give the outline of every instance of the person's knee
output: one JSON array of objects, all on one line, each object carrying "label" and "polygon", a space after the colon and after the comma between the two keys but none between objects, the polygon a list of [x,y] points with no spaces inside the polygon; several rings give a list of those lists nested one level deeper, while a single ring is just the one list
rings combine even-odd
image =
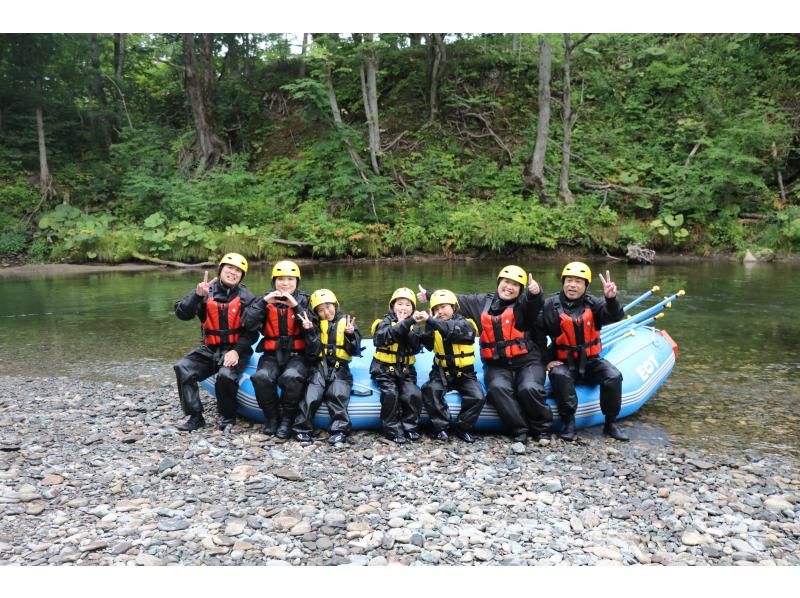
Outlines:
[{"label": "person's knee", "polygon": [[223,382],[227,384],[238,384],[239,374],[237,371],[232,368],[228,367],[223,367],[218,371],[217,378],[218,382]]}]

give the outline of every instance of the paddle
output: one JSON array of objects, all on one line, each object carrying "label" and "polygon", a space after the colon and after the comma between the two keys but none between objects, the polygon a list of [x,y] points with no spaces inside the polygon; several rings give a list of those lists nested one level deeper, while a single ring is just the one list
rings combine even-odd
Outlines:
[{"label": "paddle", "polygon": [[625,306],[623,307],[623,311],[627,312],[633,307],[637,305],[648,298],[654,293],[660,290],[660,286],[653,286],[652,288]]}]

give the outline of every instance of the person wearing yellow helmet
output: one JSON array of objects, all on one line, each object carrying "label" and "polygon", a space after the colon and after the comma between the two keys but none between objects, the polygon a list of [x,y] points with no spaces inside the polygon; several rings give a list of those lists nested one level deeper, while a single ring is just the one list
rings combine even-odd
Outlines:
[{"label": "person wearing yellow helmet", "polygon": [[302,442],[312,442],[313,419],[321,404],[326,403],[331,419],[329,444],[338,445],[345,441],[352,428],[348,408],[353,382],[349,364],[352,358],[361,355],[361,335],[355,323],[355,318],[341,312],[336,295],[330,289],[318,289],[311,294],[310,303],[314,316],[305,313],[299,314],[306,341],[306,351],[311,367],[308,385],[304,397],[299,406],[299,411],[292,425],[292,430],[295,440]]},{"label": "person wearing yellow helmet", "polygon": [[255,298],[241,282],[247,272],[248,264],[245,257],[236,253],[227,253],[219,262],[216,277],[209,281],[207,270],[204,277],[186,297],[175,304],[175,313],[180,320],[200,319],[203,344],[186,355],[174,365],[180,401],[184,414],[189,416],[186,421],[177,426],[180,431],[191,431],[204,426],[203,407],[199,394],[198,382],[216,373],[215,390],[220,429],[226,429],[234,424],[236,419],[238,380],[248,363],[257,334],[257,329],[247,326],[243,315]]},{"label": "person wearing yellow helmet", "polygon": [[419,331],[412,316],[416,307],[416,298],[414,292],[405,286],[395,290],[389,301],[389,312],[382,318],[374,321],[371,329],[375,351],[370,367],[370,375],[380,390],[381,418],[384,436],[398,444],[404,444],[408,440],[418,440],[422,437],[419,432],[419,418],[422,408],[421,392],[417,384],[417,373],[415,367],[415,356],[421,349]]},{"label": "person wearing yellow helmet", "polygon": [[[430,418],[433,438],[440,441],[448,441],[448,429],[464,441],[470,443],[474,442],[474,428],[486,400],[474,368],[475,358],[474,342],[478,332],[477,324],[471,319],[466,318],[458,311],[458,300],[454,293],[444,288],[431,293],[430,304],[431,313],[420,311],[414,313],[415,322],[426,322],[426,332],[422,335],[421,342],[429,350],[434,352],[433,364],[428,380],[422,387],[423,404]],[[450,410],[444,398],[446,392],[457,390],[461,397],[461,407],[455,423],[451,423]]]},{"label": "person wearing yellow helmet", "polygon": [[262,333],[256,351],[263,353],[251,378],[257,402],[267,420],[261,431],[267,435],[275,435],[283,440],[291,437],[291,427],[304,392],[308,374],[308,368],[305,352],[305,339],[299,316],[309,309],[309,296],[298,288],[301,278],[300,269],[296,263],[284,259],[274,265],[272,271],[272,288],[253,302],[246,315],[247,321]]},{"label": "person wearing yellow helmet", "polygon": [[563,427],[559,435],[563,440],[574,441],[577,437],[575,427],[575,415],[577,407],[576,383],[600,385],[600,406],[605,418],[604,433],[617,440],[626,441],[628,437],[616,421],[621,408],[622,374],[613,364],[600,357],[602,348],[600,334],[602,327],[620,320],[624,317],[623,308],[617,299],[617,289],[607,269],[605,277],[599,276],[603,289],[603,298],[590,295],[588,289],[592,279],[591,269],[585,263],[575,261],[566,265],[561,274],[562,290],[546,300],[537,327],[552,340],[546,354],[547,370]]},{"label": "person wearing yellow helmet", "polygon": [[[461,312],[478,324],[481,357],[484,365],[484,377],[488,402],[492,403],[512,440],[525,443],[529,435],[536,440],[548,433],[552,422],[552,412],[545,400],[545,371],[542,355],[544,348],[543,338],[534,336],[533,327],[543,304],[542,290],[531,274],[516,265],[507,265],[499,270],[495,292],[457,296]],[[430,293],[420,285],[419,300],[428,300]]]}]

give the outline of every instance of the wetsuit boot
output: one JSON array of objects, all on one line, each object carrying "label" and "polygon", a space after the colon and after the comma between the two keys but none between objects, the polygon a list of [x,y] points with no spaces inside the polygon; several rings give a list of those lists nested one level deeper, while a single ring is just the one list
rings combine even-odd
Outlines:
[{"label": "wetsuit boot", "polygon": [[625,434],[619,424],[612,420],[613,421],[606,421],[603,431],[605,435],[607,435],[619,441],[629,441],[629,437]]}]

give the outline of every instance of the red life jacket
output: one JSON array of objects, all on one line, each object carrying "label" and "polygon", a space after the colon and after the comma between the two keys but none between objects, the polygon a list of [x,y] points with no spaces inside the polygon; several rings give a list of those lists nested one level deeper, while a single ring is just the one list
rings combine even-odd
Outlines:
[{"label": "red life jacket", "polygon": [[480,353],[483,360],[511,359],[528,353],[533,345],[528,333],[518,330],[515,326],[515,317],[512,303],[498,316],[489,315],[488,308],[481,313]]},{"label": "red life jacket", "polygon": [[241,299],[238,295],[229,302],[216,301],[210,294],[206,301],[206,318],[202,325],[203,343],[209,346],[232,345],[237,344],[240,333],[243,329],[241,323]]},{"label": "red life jacket", "polygon": [[299,352],[304,350],[306,346],[303,330],[296,317],[296,309],[282,304],[266,304],[266,317],[263,331],[262,351],[278,351]]},{"label": "red life jacket", "polygon": [[554,340],[557,358],[570,364],[575,363],[584,364],[586,359],[600,354],[602,349],[600,331],[595,327],[593,311],[587,307],[580,316],[573,318],[567,315],[558,303],[557,308],[560,320],[561,334]]}]

